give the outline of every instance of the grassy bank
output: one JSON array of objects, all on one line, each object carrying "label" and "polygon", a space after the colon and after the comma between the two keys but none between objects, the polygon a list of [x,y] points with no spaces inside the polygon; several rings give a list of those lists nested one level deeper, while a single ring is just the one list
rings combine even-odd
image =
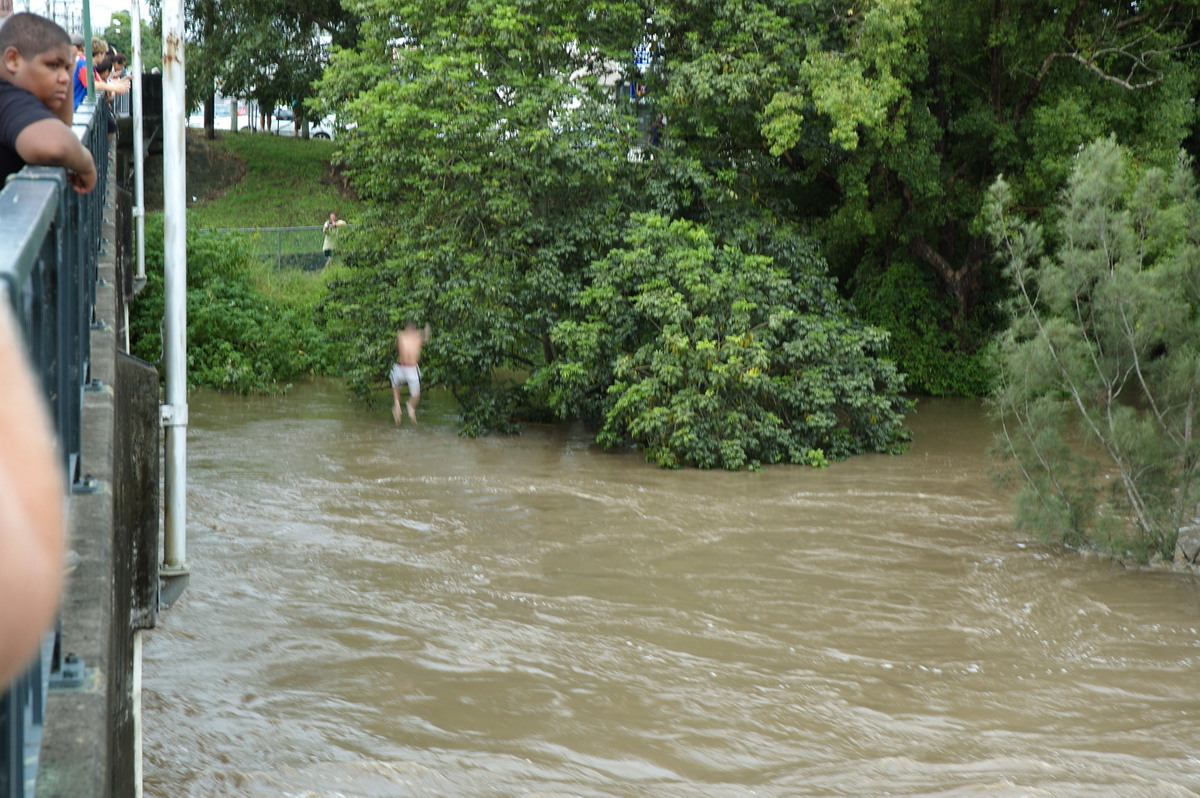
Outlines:
[{"label": "grassy bank", "polygon": [[[360,206],[343,188],[341,178],[330,164],[337,147],[328,141],[306,141],[260,134],[221,134],[212,142],[196,131],[188,131],[188,307],[189,383],[245,393],[275,393],[307,374],[338,374],[342,359],[331,346],[315,310],[337,268],[306,271],[296,268],[278,269],[276,259],[261,254],[263,234],[199,233],[203,229],[318,226],[334,211],[353,219]],[[148,215],[147,286],[131,309],[134,353],[153,362],[160,356],[163,303],[162,214]],[[290,236],[309,265],[322,265],[320,230]]]},{"label": "grassy bank", "polygon": [[332,164],[336,149],[336,143],[323,140],[306,140],[263,134],[218,132],[215,141],[204,140],[201,131],[189,131],[188,174],[189,194],[198,197],[189,207],[189,226],[196,228],[290,227],[322,224],[332,210],[349,219],[356,217],[359,204],[343,187],[341,178]]},{"label": "grassy bank", "polygon": [[[188,130],[188,194],[196,198],[188,204],[188,225],[191,230],[208,229],[297,227],[321,225],[332,210],[344,218],[355,219],[361,206],[353,194],[343,189],[343,181],[333,164],[337,144],[326,140],[308,140],[260,134],[218,132],[215,140],[205,140],[201,131]],[[254,285],[266,296],[298,310],[311,310],[324,294],[326,282],[335,270],[307,271],[291,268],[278,269],[273,261],[254,257],[250,260]],[[303,250],[310,256],[319,257],[321,233],[317,230],[296,236],[283,236],[283,252]],[[248,249],[275,252],[276,245],[271,233],[242,239]]]}]

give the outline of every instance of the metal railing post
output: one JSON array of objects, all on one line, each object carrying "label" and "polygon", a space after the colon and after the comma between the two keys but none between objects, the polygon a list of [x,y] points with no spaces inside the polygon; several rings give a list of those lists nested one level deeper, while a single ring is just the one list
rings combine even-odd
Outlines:
[{"label": "metal railing post", "polygon": [[144,106],[142,80],[141,29],[140,0],[131,0],[132,18],[133,82],[132,89],[134,169],[135,173],[135,205],[133,212],[136,229],[136,260],[135,280],[144,282],[146,278],[145,267],[145,211],[144,188]]}]

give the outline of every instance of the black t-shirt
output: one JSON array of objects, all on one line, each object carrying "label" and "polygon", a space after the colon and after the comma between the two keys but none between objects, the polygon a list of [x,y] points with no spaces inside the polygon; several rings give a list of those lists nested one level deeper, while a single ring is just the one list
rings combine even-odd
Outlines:
[{"label": "black t-shirt", "polygon": [[15,151],[15,142],[19,134],[28,126],[43,119],[54,119],[58,118],[39,100],[30,92],[0,79],[0,190],[9,176],[27,165]]}]

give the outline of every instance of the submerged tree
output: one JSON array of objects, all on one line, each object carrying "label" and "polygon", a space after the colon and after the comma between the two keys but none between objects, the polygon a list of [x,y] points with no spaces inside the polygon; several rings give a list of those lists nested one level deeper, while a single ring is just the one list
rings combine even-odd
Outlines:
[{"label": "submerged tree", "polygon": [[1013,217],[1011,189],[1002,179],[993,187],[988,208],[990,228],[1016,290],[1011,310],[1012,325],[1001,341],[1001,378],[990,405],[1001,428],[997,446],[1021,484],[1015,508],[1019,525],[1073,545],[1095,544],[1118,555],[1142,560],[1156,555],[1172,557],[1178,530],[1196,519],[1198,494],[1200,391],[1200,206],[1191,162],[1181,157],[1170,171],[1152,167],[1139,177],[1127,153],[1110,139],[1095,142],[1080,153],[1057,210],[1062,219],[1054,230]]},{"label": "submerged tree", "polygon": [[565,418],[584,418],[600,427],[598,441],[608,447],[635,444],[653,461],[665,467],[693,466],[738,469],[763,463],[795,463],[819,466],[860,452],[899,452],[909,437],[902,418],[912,404],[899,396],[904,381],[890,361],[882,359],[887,332],[858,323],[847,311],[811,246],[795,253],[792,264],[779,264],[766,256],[747,254],[732,245],[719,246],[701,226],[652,215],[637,215],[623,246],[591,266],[589,285],[575,298],[580,312],[555,326],[551,338],[562,355],[538,374],[530,388],[546,390],[549,403]]},{"label": "submerged tree", "polygon": [[[638,113],[653,109],[654,83],[640,99],[631,54],[651,36],[643,8],[630,3],[563,0],[541,3],[380,2],[361,2],[363,41],[357,51],[337,50],[322,83],[322,98],[356,126],[338,141],[356,188],[374,207],[342,248],[348,267],[324,307],[330,331],[350,346],[350,386],[364,395],[383,382],[395,329],[408,317],[435,328],[423,365],[432,381],[449,388],[460,402],[467,434],[515,428],[514,421],[580,417],[596,424],[605,445],[639,444],[661,464],[740,468],[762,462],[822,462],[862,451],[894,451],[903,443],[901,377],[881,356],[887,334],[857,322],[838,298],[812,243],[784,215],[789,207],[765,153],[676,146],[670,125],[651,142],[638,127]],[[763,178],[752,191],[732,175],[744,168]],[[600,334],[599,349],[585,352],[586,336]]]}]

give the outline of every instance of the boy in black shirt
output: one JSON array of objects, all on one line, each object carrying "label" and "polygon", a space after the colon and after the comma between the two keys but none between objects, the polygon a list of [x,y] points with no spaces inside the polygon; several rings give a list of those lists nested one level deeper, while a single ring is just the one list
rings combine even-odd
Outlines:
[{"label": "boy in black shirt", "polygon": [[9,176],[28,164],[66,167],[68,180],[77,193],[87,193],[93,189],[98,179],[92,154],[84,147],[70,126],[73,117],[71,70],[74,63],[70,38],[66,32],[53,21],[32,13],[19,13],[9,17],[0,24],[0,189]]}]

